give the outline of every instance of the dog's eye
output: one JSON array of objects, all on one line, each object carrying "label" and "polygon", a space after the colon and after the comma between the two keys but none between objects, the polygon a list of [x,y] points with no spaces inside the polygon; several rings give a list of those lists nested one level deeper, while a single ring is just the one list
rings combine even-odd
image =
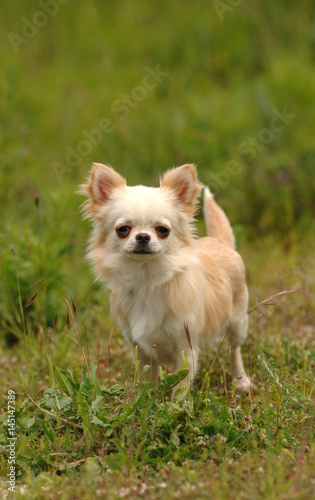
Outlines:
[{"label": "dog's eye", "polygon": [[116,232],[117,234],[120,238],[124,238],[128,236],[131,230],[131,227],[126,225],[124,225],[116,228]]},{"label": "dog's eye", "polygon": [[165,238],[169,235],[170,231],[170,229],[164,226],[158,226],[157,228],[156,226],[156,231],[159,237],[161,238]]}]

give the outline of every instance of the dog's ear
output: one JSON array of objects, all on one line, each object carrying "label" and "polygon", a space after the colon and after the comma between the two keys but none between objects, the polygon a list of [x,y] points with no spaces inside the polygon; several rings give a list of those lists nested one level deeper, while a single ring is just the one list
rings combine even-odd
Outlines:
[{"label": "dog's ear", "polygon": [[84,208],[87,216],[95,214],[103,204],[109,200],[112,192],[115,188],[121,188],[126,186],[126,180],[122,177],[110,167],[99,163],[93,163],[89,176],[86,183],[80,186],[79,194],[82,194],[88,197],[87,201]]},{"label": "dog's ear", "polygon": [[203,187],[203,185],[198,180],[196,168],[193,164],[188,164],[175,168],[165,173],[160,183],[160,187],[163,189],[171,189],[175,194],[177,200],[186,213],[192,216],[194,215],[199,195]]}]

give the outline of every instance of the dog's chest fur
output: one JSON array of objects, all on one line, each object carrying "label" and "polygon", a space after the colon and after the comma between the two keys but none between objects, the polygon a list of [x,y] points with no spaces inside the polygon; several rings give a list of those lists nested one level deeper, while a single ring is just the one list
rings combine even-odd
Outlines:
[{"label": "dog's chest fur", "polygon": [[136,287],[128,291],[122,288],[118,289],[113,289],[111,301],[112,311],[116,317],[126,339],[133,345],[138,345],[148,356],[152,356],[161,361],[172,358],[177,345],[180,344],[181,337],[185,338],[184,322],[185,324],[185,317],[179,317],[174,310],[174,306],[171,302],[170,297],[163,285],[152,287],[152,284],[143,282]]},{"label": "dog's chest fur", "polygon": [[160,343],[165,329],[165,323],[168,307],[163,293],[160,288],[153,288],[143,283],[141,286],[129,291],[121,290],[118,293],[118,297],[121,314],[124,318],[123,323],[128,322],[128,333],[131,337],[131,341],[142,346],[147,351],[151,351],[153,346]]}]

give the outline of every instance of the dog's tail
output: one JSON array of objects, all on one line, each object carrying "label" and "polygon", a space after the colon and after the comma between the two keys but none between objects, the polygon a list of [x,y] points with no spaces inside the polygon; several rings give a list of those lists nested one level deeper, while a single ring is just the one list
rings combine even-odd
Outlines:
[{"label": "dog's tail", "polygon": [[213,195],[210,191],[208,187],[204,187],[204,214],[207,230],[207,234],[208,236],[216,238],[220,240],[230,247],[235,249],[235,240],[233,232],[227,217],[224,212],[217,204],[214,199]]}]

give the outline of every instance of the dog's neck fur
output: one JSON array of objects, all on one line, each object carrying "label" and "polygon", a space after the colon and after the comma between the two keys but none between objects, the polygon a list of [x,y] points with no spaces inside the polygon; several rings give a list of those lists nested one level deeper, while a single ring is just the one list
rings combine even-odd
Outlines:
[{"label": "dog's neck fur", "polygon": [[160,255],[136,258],[132,258],[118,254],[111,254],[106,252],[106,247],[101,250],[98,248],[91,248],[86,257],[93,262],[95,277],[102,282],[106,281],[108,289],[117,289],[124,290],[128,293],[133,290],[140,288],[144,290],[148,287],[154,289],[163,285],[171,281],[176,274],[184,273],[187,268],[196,263],[197,258],[195,250],[195,240],[191,240],[191,245],[180,248],[173,254],[164,254]]}]

